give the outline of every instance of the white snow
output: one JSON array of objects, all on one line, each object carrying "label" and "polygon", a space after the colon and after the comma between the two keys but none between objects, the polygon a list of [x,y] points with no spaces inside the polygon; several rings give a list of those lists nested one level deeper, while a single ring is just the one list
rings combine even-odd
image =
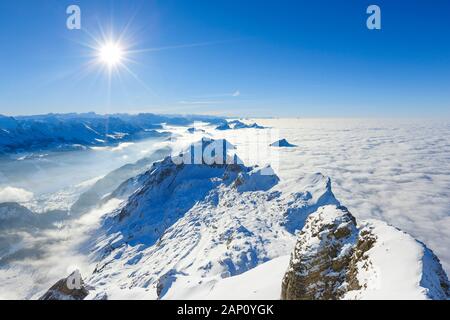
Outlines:
[{"label": "white snow", "polygon": [[279,257],[258,266],[240,275],[228,278],[207,280],[201,278],[179,277],[164,297],[164,299],[211,300],[279,300],[281,295],[281,282],[289,263],[290,255]]},{"label": "white snow", "polygon": [[[427,294],[429,290],[421,286],[422,277],[431,270],[424,269],[422,261],[424,258],[426,248],[409,235],[383,222],[376,220],[370,220],[363,223],[364,228],[369,228],[378,238],[373,248],[368,251],[369,260],[371,263],[367,270],[362,268],[363,262],[360,263],[358,271],[358,279],[361,284],[367,285],[367,289],[359,291],[346,293],[345,299],[399,299],[416,300],[429,299]],[[435,298],[444,298],[435,296]]]},{"label": "white snow", "polygon": [[[91,241],[95,241],[94,255],[98,257],[97,271],[86,281],[95,288],[95,295],[109,295],[109,285],[132,289],[136,287],[154,290],[162,283],[162,298],[175,282],[184,277],[209,279],[226,278],[242,274],[272,259],[291,254],[296,238],[294,232],[301,227],[304,219],[321,205],[337,203],[329,188],[329,180],[319,174],[307,175],[295,178],[295,188],[288,187],[273,176],[260,174],[263,169],[243,168],[241,173],[222,167],[211,167],[207,165],[194,165],[176,166],[168,158],[156,165],[139,179],[141,185],[121,208],[106,217],[102,227]],[[239,186],[233,187],[236,180],[241,180]]]}]

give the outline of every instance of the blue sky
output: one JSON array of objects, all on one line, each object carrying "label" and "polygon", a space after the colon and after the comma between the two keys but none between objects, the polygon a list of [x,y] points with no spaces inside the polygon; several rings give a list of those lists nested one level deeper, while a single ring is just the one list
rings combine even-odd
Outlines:
[{"label": "blue sky", "polygon": [[[62,0],[0,1],[0,113],[7,115],[95,111],[101,113],[125,112],[191,113],[255,116],[355,117],[376,116],[424,116],[437,117],[450,115],[450,2],[446,0],[425,1],[337,0],[322,1],[184,0],[115,0],[66,1]],[[101,38],[101,31],[118,35],[127,27],[123,42],[129,51],[127,65],[113,74],[110,82],[100,63],[92,65],[94,50],[86,45],[94,43],[92,38]],[[79,5],[82,11],[82,30],[67,30],[65,9],[71,4]],[[380,5],[382,15],[382,29],[370,31],[366,27],[366,8],[371,4]]]}]

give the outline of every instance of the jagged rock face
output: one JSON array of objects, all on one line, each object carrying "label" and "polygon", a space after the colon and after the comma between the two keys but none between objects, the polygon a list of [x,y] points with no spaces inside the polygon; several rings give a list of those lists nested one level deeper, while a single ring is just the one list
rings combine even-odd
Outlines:
[{"label": "jagged rock face", "polygon": [[376,220],[364,221],[358,227],[355,219],[346,208],[339,206],[324,206],[309,216],[299,236],[287,271],[283,279],[281,298],[286,300],[345,299],[376,299],[381,297],[385,299],[449,299],[449,281],[437,257],[424,245],[402,231]]},{"label": "jagged rock face", "polygon": [[[356,219],[343,207],[321,207],[318,211],[310,216],[307,220],[305,226],[301,232],[293,253],[288,271],[283,279],[282,292],[282,299],[294,300],[303,299],[339,299],[348,288],[346,281],[349,276],[349,268],[357,239]],[[356,287],[358,281],[352,281],[352,285]]]},{"label": "jagged rock face", "polygon": [[84,283],[79,272],[76,271],[68,277],[60,280],[47,291],[39,300],[83,300],[88,296],[89,292]]}]

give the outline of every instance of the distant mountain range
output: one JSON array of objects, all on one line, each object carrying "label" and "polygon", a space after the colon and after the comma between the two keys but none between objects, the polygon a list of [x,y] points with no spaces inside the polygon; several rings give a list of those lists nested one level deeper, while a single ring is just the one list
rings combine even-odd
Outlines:
[{"label": "distant mountain range", "polygon": [[26,116],[10,117],[0,115],[0,154],[49,149],[56,150],[68,150],[81,149],[91,146],[97,146],[106,145],[152,137],[161,137],[169,134],[157,130],[162,128],[162,124],[177,125],[188,125],[196,121],[206,122],[219,125],[227,122],[223,119],[211,116],[190,116],[143,114],[132,115],[128,114],[121,114],[101,115],[94,113],[72,113],[68,114],[53,114]]}]

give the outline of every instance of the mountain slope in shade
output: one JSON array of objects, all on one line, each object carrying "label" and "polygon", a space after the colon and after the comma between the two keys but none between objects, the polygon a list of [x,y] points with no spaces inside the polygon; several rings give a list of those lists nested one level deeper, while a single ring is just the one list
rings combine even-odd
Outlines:
[{"label": "mountain slope in shade", "polygon": [[[204,159],[199,164],[179,164],[170,157],[156,163],[145,173],[121,185],[111,196],[132,193],[118,208],[104,217],[101,228],[92,238],[92,259],[97,262],[94,272],[85,279],[90,288],[88,299],[138,299],[207,298],[228,299],[234,297],[231,288],[242,288],[239,298],[293,299],[302,298],[302,292],[307,291],[307,298],[353,299],[372,298],[398,298],[402,297],[444,299],[448,293],[446,276],[432,252],[403,232],[377,221],[356,223],[352,215],[337,201],[332,192],[330,179],[318,174],[310,174],[281,181],[270,167],[246,167],[227,148],[213,154],[216,161],[212,165]],[[199,142],[201,151],[207,150],[212,142],[204,140]],[[193,159],[192,148],[183,155],[185,159]],[[290,265],[288,258],[292,251],[293,257]],[[302,275],[300,280],[289,274]],[[399,281],[392,281],[401,274]],[[282,280],[287,269],[288,275]]]}]

